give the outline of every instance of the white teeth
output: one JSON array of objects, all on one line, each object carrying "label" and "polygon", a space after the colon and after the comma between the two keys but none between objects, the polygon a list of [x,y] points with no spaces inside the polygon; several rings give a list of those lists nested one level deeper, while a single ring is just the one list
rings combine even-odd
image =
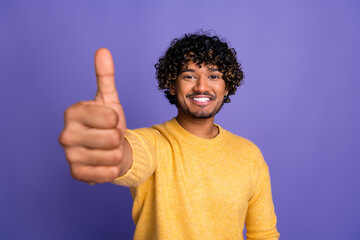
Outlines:
[{"label": "white teeth", "polygon": [[201,102],[205,102],[210,100],[210,98],[192,98],[196,101]]}]

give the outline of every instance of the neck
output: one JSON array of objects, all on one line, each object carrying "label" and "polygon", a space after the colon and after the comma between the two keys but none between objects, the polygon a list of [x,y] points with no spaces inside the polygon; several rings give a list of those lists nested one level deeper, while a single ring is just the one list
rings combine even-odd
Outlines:
[{"label": "neck", "polygon": [[219,134],[219,130],[214,124],[214,117],[207,119],[202,119],[192,118],[186,117],[180,114],[178,114],[176,118],[176,119],[180,126],[192,134],[201,138],[208,139],[214,138],[215,137]]}]

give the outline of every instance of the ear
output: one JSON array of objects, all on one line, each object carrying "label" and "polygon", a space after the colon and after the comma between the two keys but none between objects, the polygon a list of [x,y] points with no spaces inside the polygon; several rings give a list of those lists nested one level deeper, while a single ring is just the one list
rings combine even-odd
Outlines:
[{"label": "ear", "polygon": [[169,90],[171,95],[176,95],[176,89],[174,84],[172,84],[171,83],[170,88]]},{"label": "ear", "polygon": [[226,94],[223,96],[227,96],[229,92],[226,88],[224,92]]}]

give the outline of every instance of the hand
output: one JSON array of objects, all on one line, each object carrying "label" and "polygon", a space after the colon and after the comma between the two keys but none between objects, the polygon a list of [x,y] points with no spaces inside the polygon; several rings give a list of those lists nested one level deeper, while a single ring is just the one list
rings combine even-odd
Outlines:
[{"label": "hand", "polygon": [[89,183],[98,183],[109,182],[122,175],[129,169],[132,163],[132,157],[130,145],[124,137],[126,126],[125,116],[115,87],[114,68],[112,57],[109,50],[102,48],[95,53],[95,68],[97,80],[97,92],[94,101],[85,101],[74,104],[67,109],[64,116],[65,124],[63,131],[60,135],[59,140],[65,151],[66,157],[69,163],[72,175],[75,179]]}]

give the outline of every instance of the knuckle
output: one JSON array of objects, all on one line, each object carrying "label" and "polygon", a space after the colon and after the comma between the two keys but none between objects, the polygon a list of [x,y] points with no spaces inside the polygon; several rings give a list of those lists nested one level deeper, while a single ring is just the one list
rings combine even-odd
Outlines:
[{"label": "knuckle", "polygon": [[65,146],[69,145],[71,141],[68,133],[65,128],[60,134],[58,139],[59,143],[63,146]]},{"label": "knuckle", "polygon": [[115,146],[119,146],[121,144],[122,140],[122,135],[116,128],[113,132],[113,139]]},{"label": "knuckle", "polygon": [[117,121],[118,121],[117,115],[113,110],[109,108],[110,109],[108,109],[104,111],[104,116],[103,114],[104,121],[106,125],[107,126],[111,127],[115,127],[117,125]]},{"label": "knuckle", "polygon": [[111,181],[115,179],[120,176],[120,168],[118,167],[109,167],[109,170],[108,179],[106,180]]},{"label": "knuckle", "polygon": [[66,109],[64,113],[64,117],[65,121],[68,121],[74,118],[75,114],[75,105],[72,106]]},{"label": "knuckle", "polygon": [[119,149],[117,149],[113,151],[112,156],[111,163],[115,165],[117,165],[121,163],[123,156],[123,152]]},{"label": "knuckle", "polygon": [[77,162],[81,161],[82,158],[80,153],[77,151],[73,149],[68,149],[66,152],[66,157],[69,162],[70,163]]},{"label": "knuckle", "polygon": [[70,171],[70,173],[73,179],[74,178],[76,180],[80,180],[80,181],[84,180],[83,172],[81,171],[81,167],[71,166]]},{"label": "knuckle", "polygon": [[69,121],[70,120],[76,119],[78,115],[79,111],[88,105],[85,101],[81,101],[74,104],[67,108],[64,112],[64,118],[65,122]]},{"label": "knuckle", "polygon": [[97,176],[96,175],[96,180],[94,180],[98,183],[106,183],[112,181],[112,180],[109,175],[110,174],[101,174]]},{"label": "knuckle", "polygon": [[115,129],[111,131],[108,136],[108,144],[112,147],[116,147],[120,145],[122,139],[121,139],[122,137],[120,133]]}]

